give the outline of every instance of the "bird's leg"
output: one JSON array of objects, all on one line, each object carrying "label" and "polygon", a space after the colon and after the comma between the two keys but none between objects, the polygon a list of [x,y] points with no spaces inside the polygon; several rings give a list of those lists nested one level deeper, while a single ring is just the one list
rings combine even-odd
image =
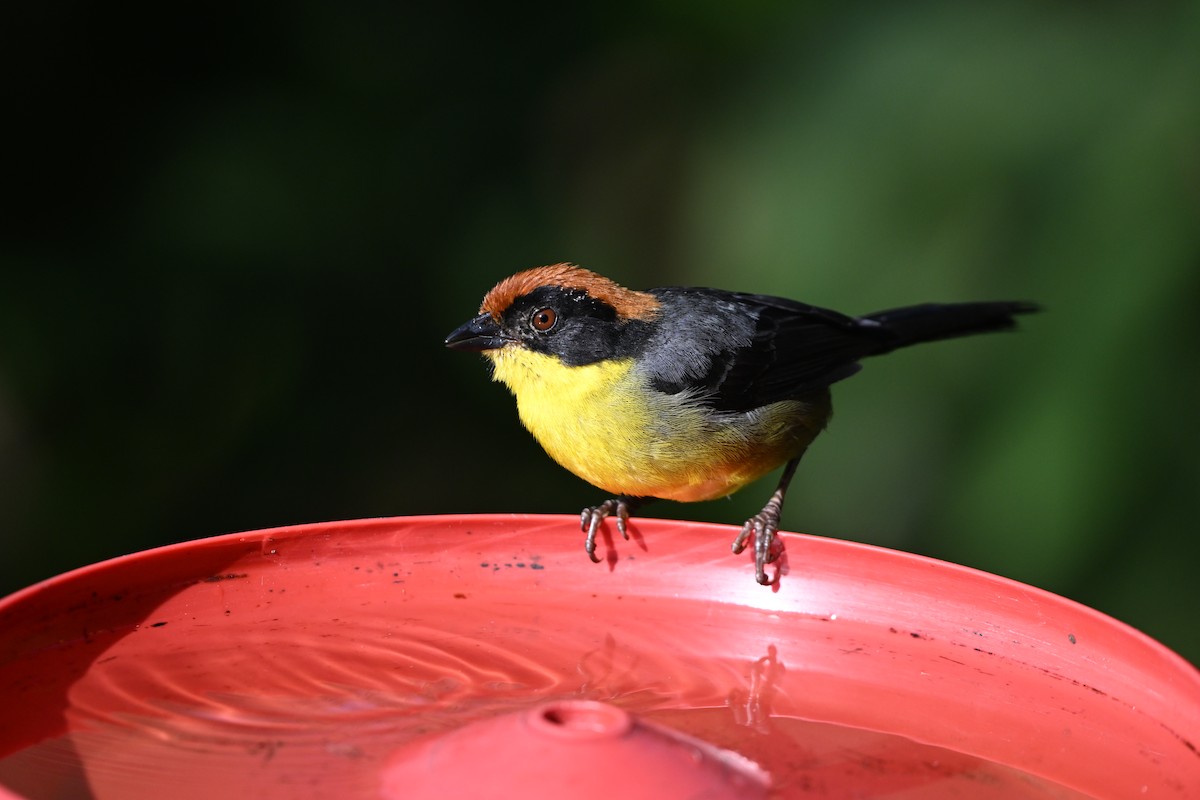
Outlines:
[{"label": "bird's leg", "polygon": [[630,514],[641,502],[641,498],[622,496],[607,500],[600,505],[586,508],[581,512],[581,530],[587,531],[587,536],[585,542],[585,548],[591,560],[597,564],[601,561],[595,554],[596,545],[595,540],[600,523],[608,516],[615,515],[617,519],[617,527],[623,538],[628,540],[627,524]]},{"label": "bird's leg", "polygon": [[779,527],[781,510],[788,486],[796,470],[800,459],[797,457],[786,464],[777,487],[763,509],[756,515],[745,522],[740,533],[732,544],[733,554],[741,553],[745,548],[748,539],[753,535],[754,541],[756,579],[759,584],[767,585],[771,583],[765,573],[765,564],[775,561],[779,554],[771,550]]}]

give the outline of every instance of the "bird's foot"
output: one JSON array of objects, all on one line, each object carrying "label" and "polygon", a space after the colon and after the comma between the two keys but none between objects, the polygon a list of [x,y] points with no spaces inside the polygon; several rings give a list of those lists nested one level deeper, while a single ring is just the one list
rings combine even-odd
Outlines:
[{"label": "bird's foot", "polygon": [[[745,549],[748,540],[752,537],[755,557],[755,578],[760,585],[770,585],[774,579],[768,579],[765,570],[766,564],[776,561],[782,551],[782,543],[776,537],[780,522],[780,508],[774,497],[762,511],[745,522],[739,534],[732,544],[732,553],[739,554]],[[774,546],[778,541],[779,547]]]},{"label": "bird's foot", "polygon": [[581,513],[581,530],[587,531],[587,536],[585,542],[585,549],[590,559],[595,563],[600,563],[600,559],[595,554],[597,532],[600,524],[607,516],[615,516],[617,520],[617,527],[623,538],[628,540],[629,536],[627,527],[630,513],[637,504],[634,498],[624,497],[611,498],[600,505],[583,509]]}]

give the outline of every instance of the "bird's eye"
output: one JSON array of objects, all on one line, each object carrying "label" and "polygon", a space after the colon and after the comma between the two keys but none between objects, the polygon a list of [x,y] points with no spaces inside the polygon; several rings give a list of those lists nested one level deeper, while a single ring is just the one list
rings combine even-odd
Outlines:
[{"label": "bird's eye", "polygon": [[537,311],[530,317],[530,325],[535,331],[542,332],[548,332],[554,327],[557,321],[557,315],[554,309],[547,307]]}]

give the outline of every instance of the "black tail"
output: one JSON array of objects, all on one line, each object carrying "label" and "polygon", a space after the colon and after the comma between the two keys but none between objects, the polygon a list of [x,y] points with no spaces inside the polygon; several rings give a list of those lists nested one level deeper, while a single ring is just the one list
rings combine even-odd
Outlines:
[{"label": "black tail", "polygon": [[886,345],[875,353],[885,353],[895,349],[919,343],[959,337],[973,334],[1013,329],[1016,324],[1015,315],[1038,312],[1041,308],[1035,303],[1016,301],[997,301],[948,304],[929,303],[873,313],[860,318],[860,323],[880,326]]}]

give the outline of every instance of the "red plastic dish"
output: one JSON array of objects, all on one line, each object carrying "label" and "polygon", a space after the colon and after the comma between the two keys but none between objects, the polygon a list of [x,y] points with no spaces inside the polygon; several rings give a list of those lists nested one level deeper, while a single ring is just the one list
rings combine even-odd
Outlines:
[{"label": "red plastic dish", "polygon": [[[576,516],[485,515],[400,518],[300,526],[212,538],[139,553],[70,572],[0,600],[0,797],[375,797],[409,796],[395,775],[435,764],[441,796],[548,796],[482,766],[466,732],[577,701],[603,702],[644,731],[672,732],[762,771],[771,797],[1184,798],[1200,793],[1200,673],[1168,649],[1109,617],[1052,594],[967,568],[844,541],[786,534],[786,573],[775,588],[756,585],[748,557],[729,555],[730,527],[649,519],[634,520],[632,542],[605,536],[609,560],[597,566],[585,558]],[[578,749],[593,777],[573,797],[610,797],[623,759]],[[456,769],[405,756],[439,745],[462,747]],[[518,755],[521,737],[499,736]]]}]

